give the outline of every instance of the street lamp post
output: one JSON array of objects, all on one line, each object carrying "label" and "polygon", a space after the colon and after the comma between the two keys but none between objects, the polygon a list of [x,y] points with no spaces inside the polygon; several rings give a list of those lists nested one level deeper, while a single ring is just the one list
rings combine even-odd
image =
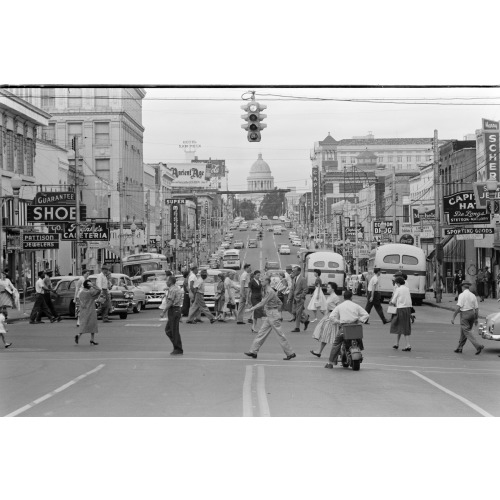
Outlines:
[{"label": "street lamp post", "polygon": [[425,207],[424,207],[422,202],[420,202],[419,208],[418,210],[420,226],[420,233],[419,237],[420,241],[420,246],[422,249],[422,243],[423,223],[423,218],[426,212]]},{"label": "street lamp post", "polygon": [[[19,195],[20,191],[23,181],[21,177],[17,174],[11,178],[11,186],[13,191],[14,201],[14,225],[19,228]],[[16,247],[14,255],[14,281],[16,284],[16,286],[19,290],[21,282],[22,266],[20,266],[20,248]],[[19,245],[22,245],[22,231],[21,229],[19,239]],[[19,270],[16,282],[16,268]],[[25,291],[23,286],[23,296],[25,296]]]},{"label": "street lamp post", "polygon": [[356,275],[360,274],[359,273],[359,267],[358,250],[359,252],[358,243],[358,210],[356,206],[354,209],[355,230],[355,248],[354,250],[356,255],[355,256],[355,263]]}]

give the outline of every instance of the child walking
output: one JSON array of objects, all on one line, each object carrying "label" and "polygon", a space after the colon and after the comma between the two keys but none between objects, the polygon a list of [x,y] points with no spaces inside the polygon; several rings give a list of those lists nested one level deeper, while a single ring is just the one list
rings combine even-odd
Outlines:
[{"label": "child walking", "polygon": [[5,326],[7,318],[7,306],[4,305],[0,307],[0,337],[1,337],[5,347],[6,348],[10,347],[13,344],[11,343],[6,342],[5,335],[7,331]]}]

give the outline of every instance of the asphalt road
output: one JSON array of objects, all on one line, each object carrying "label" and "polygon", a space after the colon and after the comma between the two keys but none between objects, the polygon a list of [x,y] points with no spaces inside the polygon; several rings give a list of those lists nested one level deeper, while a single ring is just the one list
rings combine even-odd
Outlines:
[{"label": "asphalt road", "polygon": [[[475,356],[473,347],[468,343],[462,355],[454,354],[460,327],[449,324],[452,312],[426,306],[417,307],[417,320],[413,327],[410,353],[392,350],[394,339],[373,310],[369,325],[364,328],[365,342],[364,361],[359,372],[339,367],[325,369],[328,346],[319,360],[308,352],[317,345],[311,337],[313,325],[306,332],[288,333],[293,327],[287,312],[282,327],[298,357],[287,362],[275,337],[272,333],[255,360],[242,355],[250,346],[253,336],[248,325],[236,325],[233,321],[211,325],[206,321],[200,325],[180,324],[185,354],[180,357],[170,357],[171,345],[164,333],[164,323],[158,322],[159,310],[150,309],[109,324],[99,324],[98,346],[89,346],[89,337],[83,336],[78,346],[74,344],[75,321],[69,319],[56,324],[32,325],[22,322],[9,326],[8,338],[14,343],[12,348],[0,350],[0,415],[33,417],[50,416],[64,417],[73,416],[202,416],[258,417],[275,416],[405,416],[446,417],[500,416],[500,396],[498,392],[500,377],[500,345],[490,341],[481,355]],[[286,233],[279,237],[265,231],[265,238],[258,249],[244,249],[243,260],[262,270],[266,259],[281,261],[281,267],[297,262],[296,247],[291,256],[278,256],[276,251],[278,244],[289,241]],[[254,232],[236,232],[246,241]],[[363,305],[366,299],[355,297]]]}]

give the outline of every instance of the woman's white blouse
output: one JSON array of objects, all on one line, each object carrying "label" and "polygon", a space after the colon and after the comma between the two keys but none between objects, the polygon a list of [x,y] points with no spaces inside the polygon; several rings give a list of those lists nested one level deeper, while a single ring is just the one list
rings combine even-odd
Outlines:
[{"label": "woman's white blouse", "polygon": [[394,292],[391,302],[395,303],[397,308],[401,308],[412,307],[412,303],[410,291],[405,285],[400,285]]}]

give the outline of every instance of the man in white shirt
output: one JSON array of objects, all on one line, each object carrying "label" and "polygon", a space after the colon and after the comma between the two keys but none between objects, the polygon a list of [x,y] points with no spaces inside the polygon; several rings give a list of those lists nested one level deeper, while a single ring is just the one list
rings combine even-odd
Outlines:
[{"label": "man in white shirt", "polygon": [[[344,302],[340,303],[332,312],[329,317],[331,319],[336,323],[340,325],[347,324],[367,323],[369,319],[369,314],[360,306],[352,301],[352,292],[348,290],[343,293]],[[333,364],[337,365],[337,359],[344,337],[340,327],[333,344],[329,358],[329,363],[325,364],[325,368],[333,368]],[[360,347],[363,351],[363,345],[361,340],[359,341]]]},{"label": "man in white shirt", "polygon": [[44,295],[45,289],[44,282],[45,272],[41,270],[38,274],[38,279],[35,284],[36,299],[30,316],[30,324],[39,324],[44,322],[40,320],[41,314],[43,313],[49,317],[51,323],[55,322],[56,320],[55,316],[51,313],[45,301]]},{"label": "man in white shirt", "polygon": [[457,349],[453,352],[457,353],[461,353],[467,339],[471,342],[476,349],[476,355],[480,354],[484,347],[476,339],[472,330],[473,326],[478,324],[478,302],[476,296],[469,290],[471,283],[467,280],[462,282],[463,292],[459,295],[456,308],[453,315],[451,322],[453,325],[456,316],[460,313],[460,319],[461,333]]},{"label": "man in white shirt", "polygon": [[381,305],[381,297],[379,289],[379,279],[381,272],[380,268],[375,268],[373,277],[369,281],[367,289],[367,303],[365,309],[369,315],[373,306],[374,307],[381,319],[384,325],[389,322],[385,317],[383,309]]},{"label": "man in white shirt", "polygon": [[249,282],[250,280],[251,264],[244,264],[244,271],[240,277],[240,300],[236,318],[238,324],[245,324],[243,320],[244,311],[248,301]]},{"label": "man in white shirt", "polygon": [[[190,307],[188,315],[189,318],[193,318],[192,321],[196,323],[198,322],[202,323],[200,310],[195,306],[195,299],[198,287],[199,282],[202,279],[197,277],[198,267],[195,263],[190,266],[191,271],[188,277],[188,289],[190,301]],[[195,313],[194,318],[191,314]]]},{"label": "man in white shirt", "polygon": [[110,322],[112,321],[108,318],[109,310],[111,306],[111,301],[110,290],[112,286],[111,278],[111,274],[108,266],[104,264],[101,268],[101,273],[97,276],[96,281],[96,286],[101,289],[101,295],[99,298],[101,305],[97,313],[98,315],[102,314],[102,318],[103,322]]}]

